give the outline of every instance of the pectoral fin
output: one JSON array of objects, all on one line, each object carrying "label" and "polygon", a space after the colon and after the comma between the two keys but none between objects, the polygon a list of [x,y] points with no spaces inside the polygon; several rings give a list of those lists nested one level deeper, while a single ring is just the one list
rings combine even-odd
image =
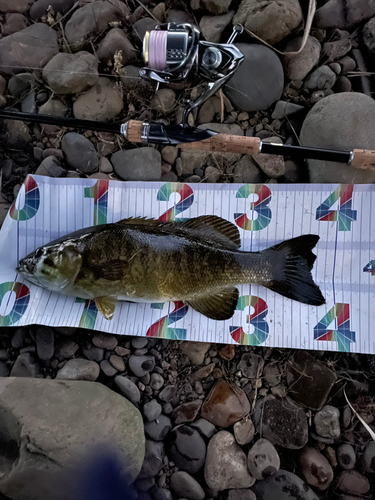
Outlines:
[{"label": "pectoral fin", "polygon": [[197,311],[211,319],[220,320],[220,321],[230,319],[233,315],[236,308],[239,296],[239,292],[237,288],[233,287],[225,288],[216,294],[205,297],[200,297],[196,299],[187,301],[187,304]]},{"label": "pectoral fin", "polygon": [[100,297],[95,299],[95,304],[99,312],[103,315],[105,319],[110,320],[112,319],[114,313],[117,300],[115,297],[112,297],[108,296],[106,297]]}]

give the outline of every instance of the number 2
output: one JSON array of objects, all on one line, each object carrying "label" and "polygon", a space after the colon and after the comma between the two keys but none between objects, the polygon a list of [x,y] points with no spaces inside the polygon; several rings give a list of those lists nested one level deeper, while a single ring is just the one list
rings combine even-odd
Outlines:
[{"label": "number 2", "polygon": [[[148,328],[146,335],[148,337],[153,337],[177,340],[186,340],[186,329],[178,328],[170,328],[170,326],[183,318],[187,314],[188,310],[188,306],[179,300],[174,303],[174,309],[167,315],[163,317]],[[162,309],[164,304],[151,304],[151,308],[156,309]]]},{"label": "number 2", "polygon": [[165,183],[159,190],[157,194],[157,200],[162,201],[169,201],[170,197],[172,193],[176,193],[180,194],[180,201],[170,208],[159,217],[159,220],[165,222],[182,221],[187,219],[185,219],[177,216],[188,209],[193,204],[194,198],[194,194],[192,189],[189,185],[185,184],[175,183]]}]

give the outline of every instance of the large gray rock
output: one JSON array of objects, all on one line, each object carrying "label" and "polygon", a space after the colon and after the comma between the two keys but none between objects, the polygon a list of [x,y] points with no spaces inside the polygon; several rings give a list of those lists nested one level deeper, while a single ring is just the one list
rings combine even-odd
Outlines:
[{"label": "large gray rock", "polygon": [[206,497],[203,489],[197,481],[190,475],[183,471],[179,471],[172,474],[171,479],[171,488],[174,493],[180,497],[183,497],[189,500],[202,500]]},{"label": "large gray rock", "polygon": [[86,90],[97,82],[99,77],[98,72],[98,60],[94,55],[84,51],[81,51],[75,54],[65,53],[59,53],[51,59],[43,69],[43,77],[47,82],[50,88],[58,94],[73,94],[80,93]]},{"label": "large gray rock", "polygon": [[100,159],[98,154],[96,151],[94,146],[88,139],[81,135],[74,132],[70,132],[64,136],[61,145],[62,150],[66,159],[67,164],[71,167],[86,174],[90,174],[94,172],[98,169]]},{"label": "large gray rock", "polygon": [[194,429],[188,425],[181,425],[174,428],[168,438],[168,456],[176,465],[179,469],[192,474],[196,474],[203,468],[206,456],[206,445],[198,430]]},{"label": "large gray rock", "polygon": [[227,13],[222,15],[214,16],[203,16],[200,21],[199,27],[205,39],[210,42],[217,43],[221,42],[221,37],[224,31],[230,23],[234,15],[234,11],[230,11]]},{"label": "large gray rock", "polygon": [[[282,61],[286,78],[290,80],[303,80],[318,62],[320,57],[321,46],[318,40],[312,36],[307,37],[306,45],[298,55],[285,55],[282,57]],[[287,43],[284,49],[285,52],[296,52],[300,49],[303,37],[297,37]]]},{"label": "large gray rock", "polygon": [[132,404],[103,385],[91,382],[73,382],[42,379],[14,378],[1,378],[0,383],[0,399],[1,431],[3,443],[1,464],[0,491],[15,500],[65,500],[77,498],[75,488],[77,484],[69,474],[88,461],[97,445],[109,445],[123,465],[121,471],[127,479],[133,481],[141,469],[144,456],[145,441],[141,414]]},{"label": "large gray rock", "polygon": [[100,60],[107,64],[109,60],[113,65],[113,60],[115,53],[121,51],[121,62],[123,66],[127,64],[136,58],[136,51],[132,44],[124,32],[124,31],[118,28],[112,28],[106,35],[103,40],[99,43],[98,48],[97,55]]},{"label": "large gray rock", "polygon": [[248,44],[240,43],[236,45],[240,51],[244,54],[245,58],[243,62],[224,88],[225,92],[235,106],[244,111],[248,111],[252,112],[267,109],[276,101],[280,99],[283,90],[284,82],[284,75],[282,65],[276,54],[270,49],[262,45]]},{"label": "large gray rock", "polygon": [[123,180],[134,181],[155,181],[160,180],[161,174],[161,155],[157,150],[151,147],[144,147],[128,150],[122,150],[113,154],[111,158],[111,162],[117,175]]},{"label": "large gray rock", "polygon": [[209,443],[207,451],[207,455],[204,472],[205,481],[209,487],[215,490],[220,491],[233,488],[248,488],[254,484],[255,480],[250,474],[247,467],[246,458],[245,454],[236,442],[234,437],[229,431],[221,431],[212,437]]},{"label": "large gray rock", "polygon": [[[361,93],[349,93],[345,92],[335,95],[331,95],[319,101],[310,111],[303,124],[300,135],[300,141],[303,146],[343,150],[360,149],[375,149],[375,136],[373,132],[375,128],[375,103],[373,99]],[[375,183],[375,171],[357,169],[344,164],[319,160],[308,160],[311,183]]]},{"label": "large gray rock", "polygon": [[290,449],[299,449],[306,445],[308,438],[308,425],[306,415],[302,408],[298,406],[287,398],[281,399],[271,395],[257,401],[253,418],[255,426],[264,438],[268,439],[272,444],[281,446]]},{"label": "large gray rock", "polygon": [[7,36],[22,30],[28,26],[28,21],[26,17],[22,14],[18,13],[9,13],[4,16],[3,29],[3,36]]},{"label": "large gray rock", "polygon": [[47,13],[47,9],[51,6],[55,14],[60,13],[61,15],[65,14],[68,10],[72,8],[76,0],[38,0],[31,6],[29,14],[31,18],[35,21],[40,19]]},{"label": "large gray rock", "polygon": [[0,73],[9,74],[14,74],[19,73],[25,70],[43,68],[46,64],[59,50],[57,42],[57,32],[43,23],[36,23],[14,34],[7,36],[0,40]]},{"label": "large gray rock", "polygon": [[122,92],[116,81],[105,77],[99,77],[99,78],[95,85],[87,92],[79,96],[73,104],[73,112],[76,119],[85,119],[99,121],[106,121],[115,118],[122,110],[124,106]]},{"label": "large gray rock", "polygon": [[281,41],[289,35],[299,26],[303,19],[301,7],[298,0],[242,0],[238,10],[233,19],[233,24],[241,23],[249,30],[253,32],[265,41],[272,45]]},{"label": "large gray rock", "polygon": [[119,0],[111,0],[109,1],[93,1],[76,10],[72,15],[65,27],[65,36],[70,46],[77,50],[87,44],[89,40],[98,35],[108,28],[109,23],[119,21],[124,21],[126,17],[130,12],[127,6]]},{"label": "large gray rock", "polygon": [[0,12],[2,13],[15,12],[22,13],[26,13],[30,6],[33,0],[0,0]]},{"label": "large gray rock", "polygon": [[52,177],[66,177],[67,173],[65,169],[62,168],[58,159],[54,156],[48,156],[41,162],[35,173],[37,175],[47,176]]},{"label": "large gray rock", "polygon": [[375,0],[329,0],[324,5],[317,10],[314,21],[314,25],[319,28],[339,28],[341,29],[350,28],[357,25],[363,21],[371,18],[375,13]]},{"label": "large gray rock", "polygon": [[256,495],[257,500],[268,500],[272,499],[283,500],[319,500],[317,495],[308,487],[304,481],[294,474],[284,470],[279,470],[277,473],[261,481],[257,481],[252,488]]}]

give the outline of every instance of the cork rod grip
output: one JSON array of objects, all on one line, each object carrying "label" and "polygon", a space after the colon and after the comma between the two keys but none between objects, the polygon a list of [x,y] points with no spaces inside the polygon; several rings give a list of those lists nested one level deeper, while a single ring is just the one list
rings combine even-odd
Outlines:
[{"label": "cork rod grip", "polygon": [[127,125],[127,139],[131,142],[135,143],[139,143],[142,142],[141,132],[143,124],[143,122],[141,121],[133,120],[129,120],[128,124]]},{"label": "cork rod grip", "polygon": [[198,142],[186,143],[180,144],[178,147],[183,150],[219,151],[223,152],[256,155],[260,150],[261,141],[260,138],[254,137],[247,137],[234,135],[220,134],[216,135]]},{"label": "cork rod grip", "polygon": [[375,150],[357,149],[353,149],[353,158],[350,164],[352,167],[362,169],[375,171]]}]

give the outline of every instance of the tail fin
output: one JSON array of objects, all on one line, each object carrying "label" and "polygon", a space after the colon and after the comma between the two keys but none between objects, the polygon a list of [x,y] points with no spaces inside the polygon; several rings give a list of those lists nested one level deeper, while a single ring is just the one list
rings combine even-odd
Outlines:
[{"label": "tail fin", "polygon": [[267,286],[272,290],[282,295],[297,301],[311,305],[320,305],[325,304],[325,300],[318,286],[314,283],[311,272],[316,256],[311,251],[316,245],[319,240],[319,236],[315,235],[306,235],[287,240],[264,251],[270,254],[270,259],[274,264],[272,273],[274,277],[272,284]]}]

